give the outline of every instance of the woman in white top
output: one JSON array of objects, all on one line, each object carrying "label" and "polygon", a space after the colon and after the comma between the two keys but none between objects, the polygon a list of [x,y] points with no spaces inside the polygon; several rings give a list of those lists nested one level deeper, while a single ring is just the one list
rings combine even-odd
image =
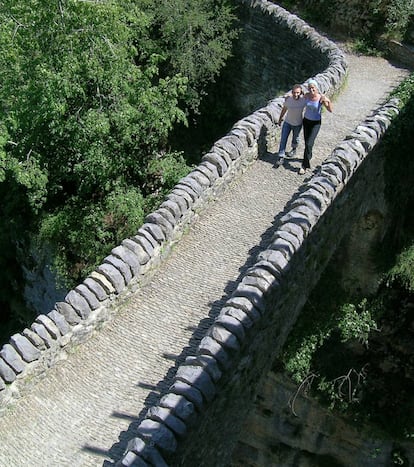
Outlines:
[{"label": "woman in white top", "polygon": [[303,126],[305,146],[302,166],[299,171],[299,174],[304,174],[310,167],[310,161],[312,157],[312,152],[314,143],[321,126],[321,120],[322,108],[324,107],[331,113],[333,109],[332,104],[330,100],[319,92],[316,80],[309,80],[307,84],[308,86],[308,91],[305,95],[305,111],[303,121]]}]

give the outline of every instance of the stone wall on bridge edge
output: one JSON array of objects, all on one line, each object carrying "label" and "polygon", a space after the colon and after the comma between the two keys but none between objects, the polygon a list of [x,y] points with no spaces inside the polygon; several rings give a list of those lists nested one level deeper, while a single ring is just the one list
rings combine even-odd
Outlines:
[{"label": "stone wall on bridge edge", "polygon": [[[138,428],[137,437],[131,440],[119,466],[140,465],[220,465],[231,453],[230,446],[237,441],[237,431],[246,415],[249,405],[240,402],[252,400],[261,375],[268,370],[272,359],[263,357],[272,348],[277,354],[306,299],[306,292],[311,289],[341,239],[337,226],[339,222],[351,225],[363,212],[357,197],[348,195],[352,191],[362,193],[367,191],[360,175],[369,160],[368,155],[374,150],[398,111],[396,102],[390,101],[376,111],[356,128],[354,132],[334,150],[315,176],[307,182],[278,221],[278,228],[268,248],[260,253],[254,266],[249,269],[200,344],[195,355],[188,358],[178,369],[172,385],[156,406],[152,407]],[[150,214],[134,237],[126,239],[107,256],[101,265],[48,313],[39,315],[31,326],[21,333],[13,335],[0,351],[0,411],[4,410],[40,378],[45,377],[48,368],[65,357],[69,348],[82,343],[103,323],[113,318],[120,300],[124,300],[148,279],[190,223],[195,221],[202,210],[259,156],[265,144],[268,148],[275,145],[276,126],[283,103],[283,97],[277,97],[235,124],[227,135],[217,141],[195,169],[178,183],[157,210]],[[239,0],[242,5],[256,10],[274,20],[276,26],[281,23],[328,59],[329,67],[314,76],[322,92],[332,94],[341,86],[346,75],[347,64],[343,53],[331,42],[301,20],[275,4],[262,0]]]}]

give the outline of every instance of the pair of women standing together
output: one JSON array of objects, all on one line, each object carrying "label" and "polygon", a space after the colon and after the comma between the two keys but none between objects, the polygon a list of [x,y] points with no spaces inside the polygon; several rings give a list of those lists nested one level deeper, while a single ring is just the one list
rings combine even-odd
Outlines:
[{"label": "pair of women standing together", "polygon": [[292,92],[286,99],[279,118],[279,125],[286,114],[286,117],[282,127],[282,131],[278,155],[284,158],[288,137],[292,131],[292,150],[287,154],[291,156],[295,154],[300,130],[303,125],[303,129],[305,146],[302,164],[298,174],[304,174],[310,165],[314,143],[321,126],[321,121],[322,109],[325,107],[330,113],[333,110],[331,101],[324,95],[319,92],[316,80],[311,80],[307,82],[308,92],[304,94],[300,85],[296,85],[292,88]]}]

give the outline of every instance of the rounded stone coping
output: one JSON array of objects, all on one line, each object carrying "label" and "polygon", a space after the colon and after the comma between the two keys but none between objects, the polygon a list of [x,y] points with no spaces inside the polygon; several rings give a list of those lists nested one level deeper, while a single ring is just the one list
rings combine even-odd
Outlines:
[{"label": "rounded stone coping", "polygon": [[[273,128],[278,119],[284,101],[283,97],[278,97],[262,108],[237,122],[227,135],[215,142],[210,151],[204,155],[200,164],[177,184],[157,210],[147,216],[143,225],[133,237],[126,239],[110,253],[96,269],[80,284],[68,293],[62,302],[58,302],[49,313],[39,315],[31,326],[22,332],[11,337],[9,342],[0,351],[0,409],[11,401],[11,393],[18,394],[17,386],[12,392],[11,387],[18,384],[23,388],[25,377],[33,374],[42,363],[45,353],[58,353],[64,348],[85,338],[85,329],[92,330],[100,321],[109,319],[116,298],[126,294],[130,288],[151,271],[162,258],[162,248],[178,238],[188,223],[192,222],[195,212],[206,206],[222,187],[246,168],[258,155],[258,140],[263,128]],[[315,76],[323,92],[332,92],[340,86],[345,77],[347,64],[343,53],[332,42],[321,36],[302,20],[276,5],[265,0],[258,1],[240,0],[252,7],[261,9],[264,14],[269,14],[278,22],[283,22],[296,34],[303,36],[329,57],[330,65],[324,72]]]},{"label": "rounded stone coping", "polygon": [[[393,119],[399,114],[398,99],[390,99],[363,122],[341,143],[337,146],[321,166],[316,174],[303,185],[301,192],[292,204],[291,208],[279,220],[279,226],[266,250],[260,253],[256,262],[246,273],[199,344],[196,355],[188,357],[179,368],[169,389],[156,406],[150,408],[146,416],[137,429],[137,436],[130,441],[123,458],[117,463],[117,467],[132,465],[128,459],[138,459],[143,462],[151,462],[154,450],[164,463],[163,457],[176,451],[178,444],[184,435],[194,424],[197,417],[208,409],[209,404],[220,390],[220,382],[224,374],[233,370],[248,335],[259,321],[267,316],[266,297],[281,284],[290,261],[300,248],[325,211],[334,201],[364,160],[383,137]],[[162,419],[153,415],[163,408],[168,410],[164,414],[167,418]],[[177,417],[180,421],[179,428],[174,424]],[[366,144],[366,134],[370,135],[369,145]],[[182,411],[183,405],[187,407],[187,411]]]}]

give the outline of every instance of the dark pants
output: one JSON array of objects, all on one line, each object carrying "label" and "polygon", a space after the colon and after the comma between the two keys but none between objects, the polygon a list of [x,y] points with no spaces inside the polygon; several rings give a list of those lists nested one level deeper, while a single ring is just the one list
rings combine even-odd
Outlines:
[{"label": "dark pants", "polygon": [[321,126],[321,120],[314,121],[303,118],[303,128],[305,147],[303,161],[302,166],[305,168],[310,168],[310,161],[312,157],[312,152],[315,140]]}]

